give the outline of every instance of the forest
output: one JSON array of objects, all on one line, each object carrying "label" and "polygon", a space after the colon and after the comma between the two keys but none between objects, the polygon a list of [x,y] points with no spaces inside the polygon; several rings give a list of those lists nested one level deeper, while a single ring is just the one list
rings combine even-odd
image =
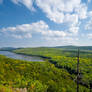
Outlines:
[{"label": "forest", "polygon": [[[38,56],[44,58],[44,62],[31,62],[20,60],[13,59],[0,55],[0,92],[22,92],[18,89],[23,89],[27,90],[24,92],[76,92],[76,85],[77,67],[77,49],[70,49],[58,48],[54,48],[41,47],[37,48],[25,48],[13,50],[11,51],[15,53],[22,54],[32,56]],[[90,92],[92,87],[92,60],[91,55],[92,57],[92,52],[87,50],[80,50],[80,59],[79,57],[80,63],[80,67],[79,65],[80,73],[80,79],[79,92]]]}]

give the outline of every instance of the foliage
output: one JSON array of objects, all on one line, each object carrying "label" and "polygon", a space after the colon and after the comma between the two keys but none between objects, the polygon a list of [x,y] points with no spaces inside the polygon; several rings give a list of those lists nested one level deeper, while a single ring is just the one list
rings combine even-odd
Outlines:
[{"label": "foliage", "polygon": [[[49,61],[43,62],[29,62],[17,60],[12,59],[4,57],[6,56],[0,56],[0,86],[1,84],[0,89],[2,90],[2,87],[5,87],[3,88],[11,91],[6,91],[5,92],[12,92],[11,88],[14,89],[20,88],[24,88],[28,89],[28,92],[47,92],[45,91],[50,92],[75,92],[76,90],[76,83],[71,79],[71,75],[65,70],[63,69],[59,69],[54,66],[55,65],[48,62]],[[89,92],[89,89],[83,86],[82,86],[79,88],[83,90],[80,92],[84,92],[84,90],[88,90],[85,92]],[[0,92],[4,92],[4,91],[2,91]]]},{"label": "foliage", "polygon": [[[14,92],[13,89],[24,89],[26,88],[28,92],[76,92],[76,68],[77,60],[76,55],[77,55],[76,51],[65,51],[64,49],[58,48],[46,48],[42,47],[44,48],[29,48],[14,50],[14,52],[22,54],[39,56],[45,58],[44,61],[45,62],[30,62],[19,60],[11,59],[4,56],[0,55],[0,88],[1,92],[4,92],[2,89],[8,90],[6,92]],[[91,84],[92,86],[92,58],[90,57],[85,57],[86,56],[89,54],[89,56],[92,54],[89,52],[88,51],[87,55],[85,51],[85,55],[82,51],[80,54],[81,55],[80,60],[80,70],[82,78],[80,80],[80,92],[89,92],[89,88]]]},{"label": "foliage", "polygon": [[[44,57],[49,59],[50,62],[54,64],[57,68],[67,70],[67,72],[71,74],[72,78],[75,80],[76,77],[75,77],[77,73],[76,71],[77,69],[76,70],[77,66],[76,67],[77,63],[77,50],[70,50],[58,48],[27,48],[23,49],[15,50],[14,52],[22,54],[33,55]],[[80,75],[81,77],[81,81],[80,79],[81,84],[82,84],[90,88],[90,86],[92,83],[92,51],[88,51],[82,50],[80,52],[80,71],[81,75]]]}]

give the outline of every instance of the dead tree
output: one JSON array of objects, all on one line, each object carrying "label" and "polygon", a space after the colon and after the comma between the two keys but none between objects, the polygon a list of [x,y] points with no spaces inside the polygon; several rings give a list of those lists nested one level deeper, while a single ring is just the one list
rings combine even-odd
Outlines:
[{"label": "dead tree", "polygon": [[79,92],[79,79],[80,75],[79,70],[79,53],[80,55],[79,51],[80,52],[78,47],[78,51],[77,62],[77,92]]}]

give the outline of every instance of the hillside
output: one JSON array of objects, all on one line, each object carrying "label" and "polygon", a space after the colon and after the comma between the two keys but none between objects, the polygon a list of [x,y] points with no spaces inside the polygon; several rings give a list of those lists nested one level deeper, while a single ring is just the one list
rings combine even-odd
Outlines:
[{"label": "hillside", "polygon": [[77,50],[79,48],[81,50],[92,50],[92,46],[75,46],[69,45],[71,46],[57,46],[54,48],[59,48],[66,49]]},{"label": "hillside", "polygon": [[[76,77],[77,59],[77,54],[76,50],[74,53],[74,51],[70,52],[71,51],[66,51],[56,48],[27,48],[23,49],[16,50],[13,52],[17,53],[29,55],[34,55],[43,57],[48,58],[50,63],[54,64],[56,68],[57,67],[58,69],[62,69],[67,70],[67,71],[73,78],[74,81]],[[83,53],[85,52],[80,52],[80,72],[82,77],[80,81],[81,84],[89,88],[92,87],[92,53],[89,52],[85,53],[87,52]]]},{"label": "hillside", "polygon": [[[76,59],[77,54],[76,50],[71,51],[62,49],[60,48],[52,48],[40,47],[38,48],[26,48],[13,50],[13,52],[21,54],[23,54],[31,56],[31,55],[35,56],[39,56],[43,58],[45,62],[30,62],[19,60],[11,59],[4,56],[0,55],[0,92],[13,92],[18,89],[18,92],[20,92],[20,89],[25,90],[27,91],[25,92],[76,92],[76,77],[77,71],[76,73],[77,63],[77,57]],[[81,73],[80,82],[80,86],[79,88],[80,92],[90,92],[90,88],[92,88],[92,52],[91,54],[88,50],[88,53],[82,51],[81,53],[80,51],[80,75]],[[4,90],[6,91],[3,91]]]},{"label": "hillside", "polygon": [[0,51],[9,51],[16,50],[18,48],[8,47],[2,47],[1,49],[0,47]]},{"label": "hillside", "polygon": [[[1,56],[0,54],[0,92],[20,92],[20,90],[18,91],[14,91],[14,90],[22,88],[23,90],[24,88],[28,91],[26,92],[75,92],[76,90],[76,83],[72,80],[72,76],[65,70],[63,69],[59,69],[54,66],[55,65],[48,62],[49,61],[43,62],[29,62],[16,60],[7,58],[5,56]],[[89,92],[89,89],[84,86],[80,86],[80,88],[81,92]]]}]

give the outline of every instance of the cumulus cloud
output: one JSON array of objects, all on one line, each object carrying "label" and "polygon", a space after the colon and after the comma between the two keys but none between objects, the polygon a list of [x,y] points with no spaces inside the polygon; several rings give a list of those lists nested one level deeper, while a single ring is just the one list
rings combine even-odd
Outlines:
[{"label": "cumulus cloud", "polygon": [[0,29],[2,32],[3,33],[16,38],[31,38],[32,37],[32,33],[39,32],[39,33],[48,29],[48,25],[44,22],[42,21],[41,21],[34,23],[30,24],[26,24],[18,25],[14,27],[9,27]]},{"label": "cumulus cloud", "polygon": [[85,4],[80,4],[75,10],[77,13],[79,17],[79,19],[83,19],[87,18],[87,5]]},{"label": "cumulus cloud", "polygon": [[[68,29],[66,29],[71,31],[70,32],[76,33],[78,33],[79,28],[79,24],[81,20],[86,19],[90,14],[91,16],[91,11],[89,14],[87,11],[88,7],[87,7],[86,3],[83,3],[82,0],[48,0],[50,1],[44,0],[12,0],[13,3],[17,4],[21,4],[25,5],[28,9],[32,10],[36,10],[34,8],[33,3],[35,3],[35,5],[41,9],[46,15],[46,17],[50,19],[52,21],[59,24],[64,24],[68,25]],[[75,30],[76,31],[72,30],[70,29],[75,29]]]},{"label": "cumulus cloud", "polygon": [[[83,0],[11,0],[14,4],[19,5],[23,5],[27,7],[30,11],[34,11],[35,10],[33,4],[33,3],[43,11],[41,12],[44,12],[47,18],[52,21],[61,25],[62,24],[64,24],[68,26],[67,29],[63,30],[51,30],[47,24],[43,21],[36,22],[31,24],[28,24],[18,25],[14,27],[9,27],[1,29],[0,30],[4,31],[3,32],[3,33],[8,34],[10,33],[11,34],[10,36],[17,38],[32,38],[33,35],[32,34],[38,33],[42,35],[44,38],[49,39],[59,39],[57,40],[61,39],[65,40],[69,39],[71,42],[73,34],[74,35],[77,35],[78,31],[79,31],[80,21],[85,19],[89,17],[89,16],[92,17],[92,11],[88,12],[88,8],[86,4],[81,1]],[[92,29],[92,20],[90,20],[87,24],[85,28],[88,30]],[[92,0],[88,0],[89,3]],[[3,0],[0,0],[1,1]]]},{"label": "cumulus cloud", "polygon": [[50,1],[44,0],[36,0],[36,2],[37,6],[41,8],[44,13],[46,13],[47,17],[51,20],[57,23],[63,23],[64,22],[64,18],[65,20],[67,16],[65,16],[65,13],[72,13],[73,12],[75,8],[79,6],[81,2],[81,0],[48,0]]},{"label": "cumulus cloud", "polygon": [[[78,27],[81,19],[82,20],[87,18],[87,5],[80,0],[48,0],[50,1],[44,0],[36,0],[36,3],[39,8],[42,9],[42,10],[50,20],[54,22],[59,24],[64,23],[70,27],[67,29],[71,29],[74,28],[72,29],[76,28],[77,30],[77,31],[75,29],[76,34],[78,30],[79,29]],[[73,32],[75,31],[70,31]]]},{"label": "cumulus cloud", "polygon": [[22,4],[28,8],[30,10],[34,11],[35,10],[33,6],[33,4],[34,0],[11,0],[13,3],[18,4]]},{"label": "cumulus cloud", "polygon": [[85,30],[92,30],[92,11],[89,11],[87,15],[88,17],[87,22],[86,20],[85,26],[85,28],[84,26]]},{"label": "cumulus cloud", "polygon": [[67,45],[68,44],[73,45],[71,44],[75,45],[78,44],[78,38],[76,37],[69,37],[68,36],[64,37],[60,38],[62,37],[46,37],[43,39],[48,40],[46,41],[52,45]]},{"label": "cumulus cloud", "polygon": [[78,22],[78,15],[76,14],[66,14],[65,17],[64,22],[69,24],[76,25]]},{"label": "cumulus cloud", "polygon": [[[43,21],[39,21],[37,22],[29,24],[26,24],[18,25],[14,27],[9,27],[0,29],[0,31],[1,31],[3,35],[7,35],[11,37],[17,38],[18,39],[22,39],[27,38],[25,39],[29,38],[28,39],[33,37],[34,35],[32,34],[40,34],[42,39],[49,40],[49,41],[53,39],[53,40],[57,41],[58,40],[66,41],[66,42],[70,41],[71,43],[71,40],[74,40],[74,33],[72,32],[71,34],[70,31],[62,30],[51,30],[47,24]],[[70,30],[72,30],[71,28]],[[74,29],[75,31],[75,28]]]},{"label": "cumulus cloud", "polygon": [[92,30],[92,18],[86,23],[85,28],[85,30]]},{"label": "cumulus cloud", "polygon": [[65,37],[67,35],[64,31],[60,31],[56,30],[55,31],[49,30],[48,31],[44,31],[41,33],[45,36],[56,37]]},{"label": "cumulus cloud", "polygon": [[68,26],[68,31],[72,33],[77,34],[79,29],[79,25],[78,16],[77,14],[66,14],[65,17],[66,17],[64,21],[65,21],[65,22]]},{"label": "cumulus cloud", "polygon": [[87,7],[86,4],[82,3],[81,0],[48,0],[50,1],[44,0],[12,0],[13,3],[17,4],[21,4],[25,5],[28,9],[33,10],[34,10],[33,4],[35,1],[35,3],[46,15],[51,21],[58,23],[64,23],[65,19],[69,16],[68,15],[74,18],[75,17],[70,14],[73,13],[76,15],[77,13],[78,17],[78,18],[83,19],[87,17],[86,15],[87,11]]},{"label": "cumulus cloud", "polygon": [[87,37],[90,39],[92,39],[92,33],[88,34],[87,33]]},{"label": "cumulus cloud", "polygon": [[89,17],[92,17],[92,11],[89,11],[88,14]]},{"label": "cumulus cloud", "polygon": [[36,22],[31,24],[26,24],[18,25],[14,27],[9,27],[0,29],[2,33],[9,35],[16,38],[31,38],[33,33],[40,33],[41,35],[48,36],[53,36],[53,37],[57,36],[58,38],[58,36],[62,37],[66,36],[66,33],[64,31],[60,31],[59,29],[59,31],[55,30],[50,30],[48,25],[43,21],[38,21],[40,22]]},{"label": "cumulus cloud", "polygon": [[79,28],[80,27],[70,27],[69,32],[77,35]]}]

